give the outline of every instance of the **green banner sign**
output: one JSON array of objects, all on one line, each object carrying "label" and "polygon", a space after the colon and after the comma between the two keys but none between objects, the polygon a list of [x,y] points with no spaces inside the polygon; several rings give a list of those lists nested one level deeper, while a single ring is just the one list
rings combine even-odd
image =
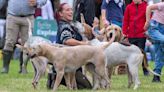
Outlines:
[{"label": "green banner sign", "polygon": [[39,19],[35,19],[34,24],[34,29],[32,34],[34,35],[32,36],[40,36],[45,38],[53,42],[54,44],[56,41],[56,37],[58,28],[56,20],[48,20],[37,18]]}]

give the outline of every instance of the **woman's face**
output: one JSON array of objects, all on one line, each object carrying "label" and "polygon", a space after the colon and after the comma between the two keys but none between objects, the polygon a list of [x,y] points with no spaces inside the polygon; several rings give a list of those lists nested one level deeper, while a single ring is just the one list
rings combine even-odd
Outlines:
[{"label": "woman's face", "polygon": [[67,4],[66,3],[63,7],[63,10],[59,13],[62,19],[69,22],[73,20],[73,11],[71,7],[72,6],[70,6]]}]

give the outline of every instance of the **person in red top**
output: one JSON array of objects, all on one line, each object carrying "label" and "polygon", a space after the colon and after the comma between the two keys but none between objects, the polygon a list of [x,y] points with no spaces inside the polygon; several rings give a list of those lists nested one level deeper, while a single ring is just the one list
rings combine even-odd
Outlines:
[{"label": "person in red top", "polygon": [[[146,2],[143,0],[133,0],[133,2],[131,4],[127,5],[124,15],[123,23],[123,27],[122,28],[124,36],[128,38],[129,42],[132,44],[134,44],[144,50],[145,47],[146,37],[144,33],[145,33],[145,30],[143,29],[144,27],[144,25],[146,21],[146,12],[147,2]],[[142,63],[143,71],[144,75],[149,75],[149,73],[145,67],[144,67]]]}]

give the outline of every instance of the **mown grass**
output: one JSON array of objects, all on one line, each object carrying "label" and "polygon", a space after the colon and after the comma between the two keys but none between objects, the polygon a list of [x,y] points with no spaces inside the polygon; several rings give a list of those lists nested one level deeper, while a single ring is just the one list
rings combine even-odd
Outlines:
[{"label": "mown grass", "polygon": [[[28,68],[28,74],[20,74],[18,73],[19,69],[19,62],[13,60],[10,65],[10,70],[9,74],[1,74],[0,72],[0,92],[52,92],[52,90],[48,90],[46,87],[46,83],[47,79],[46,78],[48,77],[41,78],[40,83],[39,81],[38,88],[35,90],[34,90],[31,84],[34,72],[33,73],[33,69],[31,63],[29,63]],[[92,91],[94,90],[78,90],[72,91],[74,90],[69,90],[65,87],[64,86],[60,86],[58,92],[164,92],[164,82],[161,83],[153,83],[151,82],[153,77],[153,75],[147,76],[143,76],[141,69],[142,70],[140,67],[139,75],[140,81],[141,79],[141,83],[140,88],[134,91],[132,87],[129,90],[127,87],[127,75],[116,75],[112,76],[112,87],[110,89],[102,90]],[[0,67],[2,67],[2,62],[0,59]],[[151,62],[151,67],[153,66],[153,62]],[[164,79],[162,75],[161,80],[163,80],[164,81]]]}]

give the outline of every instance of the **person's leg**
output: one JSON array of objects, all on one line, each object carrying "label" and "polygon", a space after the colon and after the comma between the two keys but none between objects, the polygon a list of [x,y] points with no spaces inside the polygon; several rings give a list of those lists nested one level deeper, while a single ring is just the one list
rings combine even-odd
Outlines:
[{"label": "person's leg", "polygon": [[[164,49],[163,45],[164,46],[163,44],[162,46],[159,44],[155,44],[155,52],[156,50],[155,59],[155,63],[154,67],[155,65],[154,72],[155,72],[159,74],[161,74],[161,73],[162,68],[164,64],[163,60],[164,62],[164,56],[163,58],[164,53],[162,49],[163,47]],[[161,77],[157,76],[154,75],[152,82],[161,82],[160,78]]]},{"label": "person's leg", "polygon": [[[163,58],[164,54],[164,25],[152,20],[150,23],[149,30],[148,28],[148,33],[151,39],[153,40],[156,53],[155,54],[155,66],[154,71],[159,74],[161,74],[161,72],[162,68],[164,64],[163,60],[164,62],[164,56]],[[159,82],[161,81],[159,76],[154,76],[153,80],[151,81],[154,82]]]},{"label": "person's leg", "polygon": [[6,21],[4,19],[0,19],[0,37],[3,37],[5,26]]},{"label": "person's leg", "polygon": [[150,50],[150,46],[146,46],[145,44],[145,49],[144,50],[146,54],[148,62],[151,61],[151,56],[150,53],[151,55]]},{"label": "person's leg", "polygon": [[[137,46],[144,50],[145,48],[146,38],[138,38],[137,42]],[[149,73],[147,69],[146,68],[145,66],[144,68],[144,62],[142,62],[143,75],[144,73],[145,76],[150,74]],[[146,63],[148,63],[147,61]]]},{"label": "person's leg", "polygon": [[28,16],[30,17],[24,17],[19,19],[21,22],[22,26],[20,27],[20,31],[21,30],[19,35],[21,40],[21,45],[25,45],[24,44],[27,40],[29,37],[30,31],[32,31],[33,27],[34,23],[33,25],[34,17],[32,16]]},{"label": "person's leg", "polygon": [[3,49],[5,40],[5,25],[6,21],[4,19],[0,19],[0,49]]},{"label": "person's leg", "polygon": [[153,41],[157,42],[164,43],[164,31],[163,33],[164,29],[163,30],[164,27],[162,26],[160,26],[162,25],[157,22],[152,20],[151,22],[150,20],[150,26],[148,30],[148,34],[152,41],[155,42]]},{"label": "person's leg", "polygon": [[[27,40],[29,36],[29,30],[30,32],[33,28],[33,23],[34,17],[32,16],[28,17],[23,17],[18,19],[21,21],[22,26],[20,28],[20,34],[19,32],[20,39],[21,39],[19,43],[22,45],[24,45],[24,44]],[[24,67],[27,67],[27,61],[24,62],[23,60],[23,52],[21,52],[20,55],[20,60],[19,58],[20,64],[20,69],[19,73],[27,73],[27,70],[23,71],[22,70],[23,66],[22,68],[23,63],[24,63]]]},{"label": "person's leg", "polygon": [[19,73],[22,73],[23,59],[23,51],[21,51],[20,54],[19,58],[20,64],[20,68]]},{"label": "person's leg", "polygon": [[154,61],[155,57],[155,53],[154,44],[152,44],[149,48],[149,49],[151,56],[151,61]]},{"label": "person's leg", "polygon": [[7,16],[6,27],[6,40],[5,45],[3,49],[3,68],[1,72],[2,73],[8,73],[9,69],[9,66],[10,62],[13,52],[14,47],[17,40],[18,33],[19,27],[17,24],[17,22],[16,18],[10,15]]},{"label": "person's leg", "polygon": [[79,69],[76,73],[76,80],[78,89],[92,89],[92,85],[91,84],[85,75],[84,76],[80,70]]},{"label": "person's leg", "polygon": [[[75,76],[76,76],[77,88],[80,89],[92,89],[92,86],[88,79],[87,79],[85,75],[83,75],[81,69],[78,69]],[[49,73],[48,75],[47,86],[48,89],[53,89],[53,86],[55,82],[54,78],[56,78],[56,72],[54,68],[55,67],[52,67],[53,73]],[[65,87],[66,85],[66,83],[64,78],[62,78],[62,80],[60,84],[64,85]]]}]

